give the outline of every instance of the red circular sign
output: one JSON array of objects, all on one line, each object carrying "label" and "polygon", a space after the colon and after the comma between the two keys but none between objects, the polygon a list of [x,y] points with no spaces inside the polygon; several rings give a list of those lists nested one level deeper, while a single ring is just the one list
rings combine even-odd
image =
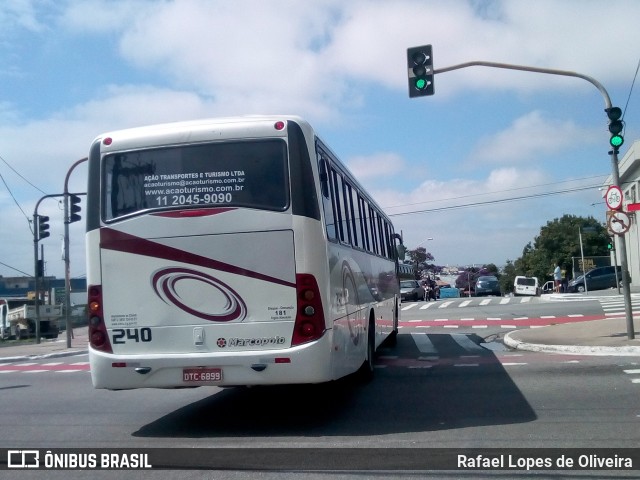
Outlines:
[{"label": "red circular sign", "polygon": [[607,191],[605,196],[605,200],[607,205],[609,209],[613,210],[617,210],[621,208],[623,200],[622,192],[620,188],[616,186],[610,186]]}]

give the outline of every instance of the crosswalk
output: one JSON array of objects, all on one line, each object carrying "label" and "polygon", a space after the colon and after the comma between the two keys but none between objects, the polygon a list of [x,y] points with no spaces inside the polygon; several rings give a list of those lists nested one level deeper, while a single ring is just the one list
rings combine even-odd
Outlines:
[{"label": "crosswalk", "polygon": [[[459,369],[488,366],[519,367],[530,365],[532,361],[538,362],[542,361],[556,363],[580,363],[582,359],[574,356],[542,354],[533,352],[525,354],[511,350],[499,342],[484,343],[483,339],[475,334],[453,333],[433,333],[415,332],[408,335],[402,335],[398,337],[398,344],[396,348],[383,348],[376,357],[375,368],[380,369],[388,369],[399,368],[411,370],[430,370],[438,367]],[[396,355],[398,351],[403,351],[403,355]]]},{"label": "crosswalk", "polygon": [[404,304],[401,310],[403,311],[414,310],[443,309],[455,306],[461,308],[477,306],[497,305],[518,304],[523,304],[530,303],[533,297],[502,297],[480,298],[474,297],[467,299],[462,299],[458,298],[449,300],[441,300],[433,302],[415,302]]},{"label": "crosswalk", "polygon": [[640,385],[640,369],[634,368],[636,369],[624,369],[623,371],[628,377],[631,382],[631,383]]},{"label": "crosswalk", "polygon": [[[406,311],[434,310],[452,308],[461,308],[494,305],[517,305],[531,303],[534,297],[494,297],[484,298],[473,297],[467,298],[444,299],[433,302],[417,302],[403,303],[401,310]],[[595,301],[599,302],[606,316],[613,316],[624,314],[625,310],[624,299],[621,295],[593,296],[589,296],[582,294],[560,294],[551,297],[549,301],[577,302],[590,301]],[[631,304],[634,312],[640,312],[640,294],[631,294]]]},{"label": "crosswalk", "polygon": [[[614,297],[602,297],[598,298],[606,317],[620,316],[625,314],[625,305],[624,298],[620,296],[616,296]],[[634,316],[640,311],[640,297],[633,295],[631,297],[631,305]]]}]

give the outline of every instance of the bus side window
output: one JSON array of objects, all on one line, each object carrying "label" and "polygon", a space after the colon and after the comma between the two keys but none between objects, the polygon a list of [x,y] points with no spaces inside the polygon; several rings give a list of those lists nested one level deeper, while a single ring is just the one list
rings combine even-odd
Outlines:
[{"label": "bus side window", "polygon": [[329,180],[328,176],[326,163],[325,159],[321,157],[319,164],[319,176],[322,196],[325,198],[329,198]]},{"label": "bus side window", "polygon": [[334,212],[333,208],[331,183],[329,177],[329,168],[326,160],[324,157],[320,157],[319,162],[319,171],[322,195],[322,199],[324,214],[325,225],[327,236],[330,240],[337,240],[337,235]]}]

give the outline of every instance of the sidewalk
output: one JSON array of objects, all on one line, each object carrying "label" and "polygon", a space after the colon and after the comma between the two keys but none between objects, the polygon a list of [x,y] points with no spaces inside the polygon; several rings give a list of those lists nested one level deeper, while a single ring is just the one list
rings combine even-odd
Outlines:
[{"label": "sidewalk", "polygon": [[9,362],[34,359],[53,358],[69,356],[73,355],[86,354],[88,350],[88,326],[73,328],[73,337],[71,340],[71,347],[67,349],[67,335],[66,331],[61,332],[57,339],[52,340],[46,339],[42,339],[40,344],[37,344],[34,339],[17,341],[13,340],[4,341],[0,341],[0,364]]},{"label": "sidewalk", "polygon": [[545,327],[517,330],[507,333],[503,340],[506,346],[516,349],[541,352],[586,355],[640,356],[640,321],[638,317],[634,318],[635,336],[634,340],[629,340],[625,318],[616,317],[602,320],[594,320],[559,324]]},{"label": "sidewalk", "polygon": [[[503,340],[508,347],[521,350],[551,353],[558,353],[584,355],[640,356],[640,316],[634,311],[634,340],[628,340],[628,331],[624,314],[614,317],[597,320],[567,323],[543,327],[518,330],[507,333]],[[543,295],[544,299],[556,301],[596,301],[598,296],[611,296],[615,289],[598,291],[587,294],[574,294],[568,293]],[[631,295],[640,293],[640,288],[631,286]],[[615,297],[622,299],[622,295],[613,293]]]}]

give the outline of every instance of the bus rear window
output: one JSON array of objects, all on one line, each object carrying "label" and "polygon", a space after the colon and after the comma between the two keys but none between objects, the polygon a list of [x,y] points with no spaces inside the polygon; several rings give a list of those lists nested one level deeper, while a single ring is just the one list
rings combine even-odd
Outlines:
[{"label": "bus rear window", "polygon": [[289,202],[289,190],[286,143],[280,139],[225,142],[158,148],[115,153],[105,156],[103,163],[103,214],[106,221],[148,210],[159,209],[217,206],[237,206],[280,211],[286,210]]}]

